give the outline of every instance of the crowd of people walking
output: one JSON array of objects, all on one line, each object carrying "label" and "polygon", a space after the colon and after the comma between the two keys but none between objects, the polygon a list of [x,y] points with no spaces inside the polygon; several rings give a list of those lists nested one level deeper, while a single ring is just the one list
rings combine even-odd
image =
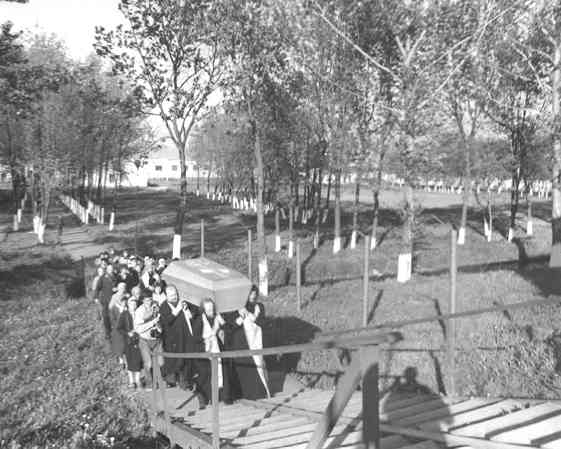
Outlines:
[{"label": "crowd of people walking", "polygon": [[[211,400],[211,383],[210,360],[161,357],[160,352],[179,353],[210,352],[219,353],[225,350],[244,349],[259,349],[263,348],[262,325],[265,315],[264,305],[258,301],[258,291],[255,286],[250,290],[245,307],[234,312],[220,313],[212,299],[204,298],[200,302],[190,298],[181,297],[175,286],[166,284],[161,275],[167,266],[166,259],[142,258],[124,251],[120,254],[110,250],[99,255],[96,260],[97,272],[92,284],[92,295],[99,308],[105,336],[121,367],[127,371],[130,389],[152,388],[155,374],[153,363],[157,363],[167,387],[177,386],[195,391],[201,407],[205,407]],[[256,399],[270,396],[267,372],[263,356],[255,356],[243,358],[219,358],[218,376],[221,400],[231,402],[239,398]]]}]

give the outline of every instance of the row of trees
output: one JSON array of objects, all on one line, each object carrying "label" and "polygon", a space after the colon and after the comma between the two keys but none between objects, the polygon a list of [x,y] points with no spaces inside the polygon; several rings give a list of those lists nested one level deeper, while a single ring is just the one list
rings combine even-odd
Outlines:
[{"label": "row of trees", "polygon": [[[402,0],[350,2],[339,0],[291,0],[283,3],[270,0],[153,0],[149,1],[123,0],[119,3],[127,24],[114,30],[98,29],[98,53],[112,59],[116,71],[127,74],[142,89],[144,100],[163,120],[184,162],[192,130],[197,129],[197,146],[207,165],[214,165],[233,189],[251,188],[257,198],[257,230],[263,278],[267,270],[263,212],[265,194],[281,200],[284,190],[294,202],[304,184],[304,207],[313,208],[318,223],[323,177],[328,174],[335,193],[335,251],[340,245],[339,194],[342,174],[350,167],[369,182],[374,200],[372,239],[375,245],[382,170],[389,164],[405,179],[403,255],[411,259],[416,208],[413,187],[418,176],[443,168],[444,152],[436,151],[443,135],[452,136],[457,148],[452,158],[461,171],[465,195],[460,234],[465,234],[469,192],[475,169],[482,175],[488,155],[479,156],[475,149],[481,138],[501,138],[507,143],[508,155],[499,165],[513,178],[511,224],[512,228],[519,202],[518,185],[537,176],[544,166],[553,166],[553,241],[551,265],[561,265],[561,140],[558,132],[559,112],[561,17],[556,1],[464,0],[411,2]],[[174,255],[178,255],[181,230],[187,209],[186,180],[183,172],[175,233]],[[221,106],[207,111],[209,100],[217,90],[223,98]]]},{"label": "row of trees", "polygon": [[0,38],[0,162],[9,166],[12,181],[14,220],[16,229],[27,191],[30,195],[35,227],[41,242],[47,220],[52,196],[56,189],[68,188],[84,205],[88,200],[103,201],[105,194],[105,182],[111,172],[119,185],[124,162],[150,148],[153,141],[134,90],[117,77],[105,74],[99,60],[93,57],[81,64],[69,60],[61,43],[48,36],[35,36],[25,48],[20,34],[13,31],[11,23],[4,23]]}]

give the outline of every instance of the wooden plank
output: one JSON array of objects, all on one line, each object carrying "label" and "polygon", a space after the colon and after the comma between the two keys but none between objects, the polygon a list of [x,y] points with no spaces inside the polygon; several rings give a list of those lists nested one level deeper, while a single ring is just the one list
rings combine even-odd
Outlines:
[{"label": "wooden plank", "polygon": [[259,426],[253,427],[249,425],[242,429],[225,431],[221,431],[222,437],[232,439],[244,436],[261,435],[271,432],[276,432],[277,430],[288,429],[310,423],[309,419],[305,417],[297,417],[289,415],[279,415],[282,416],[282,420],[271,421],[269,420],[260,424]]},{"label": "wooden plank", "polygon": [[[264,444],[268,442],[285,438],[294,438],[303,441],[307,441],[307,439],[312,433],[317,424],[317,423],[307,421],[307,423],[299,426],[294,426],[288,429],[279,430],[256,435],[236,438],[232,440],[233,444],[241,445],[245,446],[260,443]],[[349,424],[339,424],[334,427],[331,435],[337,435],[349,430],[350,429],[356,431],[357,429],[349,426]],[[304,439],[299,435],[305,435]]]},{"label": "wooden plank", "polygon": [[380,428],[383,433],[401,435],[407,438],[411,438],[419,440],[430,440],[436,442],[443,443],[448,447],[457,447],[466,446],[472,449],[521,449],[522,445],[509,443],[494,441],[439,432],[431,432],[410,428],[401,427],[385,424],[381,424]]},{"label": "wooden plank", "polygon": [[501,432],[518,427],[527,423],[536,422],[542,419],[561,413],[561,405],[549,403],[544,403],[503,416],[475,424],[463,427],[452,431],[453,434],[458,435],[479,438],[487,438]]},{"label": "wooden plank", "polygon": [[404,446],[403,446],[399,449],[440,449],[443,447],[433,442],[435,441],[426,440],[428,441],[423,441],[416,443]]},{"label": "wooden plank", "polygon": [[520,427],[509,431],[503,432],[490,438],[495,441],[530,445],[536,443],[537,445],[541,441],[558,434],[561,427],[561,415],[556,416],[541,420],[538,422]]},{"label": "wooden plank", "polygon": [[[241,416],[257,415],[260,414],[260,410],[248,406],[243,404],[239,404],[237,405],[231,405],[224,407],[219,408],[221,417],[233,418],[237,418]],[[186,420],[193,422],[201,422],[206,423],[211,417],[212,411],[210,408],[206,408],[206,409],[202,411],[204,413],[199,413],[186,417]],[[273,410],[272,406],[270,410]]]},{"label": "wooden plank", "polygon": [[[410,443],[405,439],[398,435],[391,435],[381,439],[380,442],[381,449],[400,449]],[[364,443],[359,443],[357,444],[346,445],[341,449],[364,449]],[[296,448],[290,448],[293,449],[304,449],[304,447],[297,446]]]},{"label": "wooden plank", "polygon": [[456,398],[440,397],[436,399],[430,399],[424,402],[407,407],[395,410],[391,412],[381,414],[381,420],[395,421],[421,413],[430,410],[440,409],[441,408],[461,401],[463,399]]},{"label": "wooden plank", "polygon": [[417,425],[424,422],[438,418],[442,423],[451,422],[453,418],[453,415],[478,408],[498,402],[498,400],[490,400],[478,398],[474,398],[454,404],[449,405],[445,405],[441,408],[424,412],[398,420],[392,422],[393,425],[406,426]]},{"label": "wooden plank", "polygon": [[397,398],[391,394],[388,394],[383,397],[381,401],[381,411],[387,413],[398,409],[407,407],[428,401],[430,399],[435,399],[441,397],[437,395],[408,395],[401,398]]},{"label": "wooden plank", "polygon": [[[234,431],[239,432],[251,427],[268,425],[269,426],[275,423],[285,421],[291,418],[291,416],[287,414],[286,415],[280,414],[275,414],[274,416],[266,418],[258,418],[251,420],[239,420],[232,422],[225,421],[221,427],[221,431],[227,432]],[[200,427],[202,430],[210,431],[211,427],[210,423],[208,423]]]},{"label": "wooden plank", "polygon": [[[299,445],[308,442],[312,436],[312,432],[307,432],[299,434],[253,444],[243,445],[244,449],[268,449],[291,448],[295,445]],[[326,438],[325,442],[322,447],[338,447],[345,444],[354,444],[362,442],[362,431],[355,431],[343,430]]]},{"label": "wooden plank", "polygon": [[520,401],[514,400],[504,400],[497,403],[461,413],[455,414],[448,419],[444,420],[440,419],[424,422],[418,426],[422,429],[430,431],[450,431],[459,427],[465,426],[507,414],[518,408],[522,408]]},{"label": "wooden plank", "polygon": [[[235,410],[231,410],[225,411],[221,409],[220,414],[221,419],[225,422],[247,421],[251,419],[256,419],[261,418],[265,416],[267,412],[255,410],[245,407],[247,408],[238,408]],[[186,417],[186,421],[195,424],[207,424],[212,418],[209,413],[201,416]]]},{"label": "wooden plank", "polygon": [[549,449],[561,449],[561,435],[557,438],[546,443],[541,445],[542,448]]}]

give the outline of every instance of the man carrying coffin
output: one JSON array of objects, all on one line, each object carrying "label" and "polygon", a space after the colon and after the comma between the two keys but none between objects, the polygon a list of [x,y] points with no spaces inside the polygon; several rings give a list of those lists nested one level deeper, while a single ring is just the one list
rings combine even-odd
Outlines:
[{"label": "man carrying coffin", "polygon": [[[163,301],[160,307],[160,322],[162,327],[163,341],[163,347],[165,352],[175,353],[196,352],[196,347],[194,340],[192,322],[193,317],[188,305],[187,301],[180,301],[178,292],[175,286],[171,285],[166,288],[166,300]],[[164,364],[168,386],[174,386],[178,383],[187,388],[191,388],[194,374],[192,367],[193,364],[191,360],[180,358],[165,358],[165,364]]]}]

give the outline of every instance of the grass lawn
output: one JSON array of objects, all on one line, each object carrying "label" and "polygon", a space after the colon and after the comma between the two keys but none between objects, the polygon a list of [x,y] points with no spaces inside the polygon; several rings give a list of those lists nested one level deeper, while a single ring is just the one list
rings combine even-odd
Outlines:
[{"label": "grass lawn", "polygon": [[[0,345],[0,367],[3,381],[0,385],[0,447],[156,447],[165,443],[150,437],[145,411],[139,409],[123,386],[124,378],[105,346],[94,305],[83,297],[76,284],[81,265],[69,259],[64,247],[36,245],[32,234],[27,233],[31,218],[27,210],[22,233],[10,233],[0,244],[0,303],[2,322]],[[561,398],[561,379],[557,371],[561,360],[560,307],[555,305],[461,320],[458,325],[457,390],[463,395]],[[312,250],[311,228],[297,226],[296,233],[301,240],[304,268],[303,309],[296,311],[294,260],[287,260],[285,252],[270,254],[270,295],[265,301],[268,318],[265,333],[266,345],[306,342],[319,332],[361,326],[362,317],[362,248],[344,250],[333,256],[331,249],[331,221],[322,228],[322,244],[316,252]],[[382,244],[370,256],[371,278],[369,286],[370,324],[442,314],[448,311],[449,223],[458,221],[460,205],[451,201],[439,209],[427,202],[419,221],[415,252],[416,273],[411,283],[399,284],[394,280],[401,232],[399,214],[387,203],[381,217]],[[519,248],[499,236],[488,244],[481,234],[481,214],[472,209],[467,245],[458,249],[458,309],[463,310],[561,295],[561,275],[546,268],[550,234],[547,203],[534,207],[541,219],[535,223],[535,238],[523,241],[525,254],[531,259],[525,267],[518,266]],[[170,255],[176,193],[171,190],[124,191],[120,196],[116,230],[110,235],[103,226],[91,226],[94,240],[100,244],[134,247],[135,239],[141,253]],[[247,273],[247,229],[255,227],[255,218],[192,196],[190,213],[184,231],[183,256],[196,257],[199,251],[199,222],[205,220],[207,257]],[[382,368],[384,386],[390,385],[408,366],[417,368],[418,381],[441,393],[448,388],[449,372],[444,348],[446,325],[435,322],[403,328],[404,340],[385,352]],[[296,379],[321,387],[331,388],[341,372],[340,354],[323,351],[282,360]],[[363,204],[360,216],[361,229],[367,230],[370,222],[368,204]],[[350,235],[350,204],[344,203],[344,236]],[[52,215],[63,214],[68,227],[77,223],[57,204]],[[10,224],[5,201],[0,204],[0,224]],[[268,231],[273,232],[273,217],[267,217]]]}]

